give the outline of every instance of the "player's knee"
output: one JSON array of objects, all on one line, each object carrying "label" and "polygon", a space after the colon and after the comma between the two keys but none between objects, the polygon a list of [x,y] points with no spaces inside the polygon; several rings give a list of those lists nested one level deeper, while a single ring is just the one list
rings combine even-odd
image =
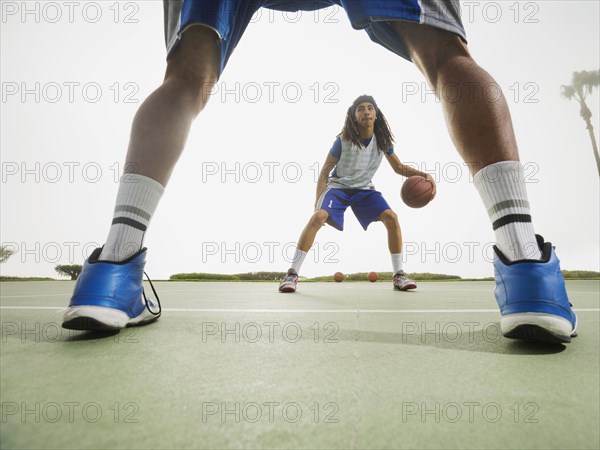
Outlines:
[{"label": "player's knee", "polygon": [[170,83],[177,91],[180,95],[189,100],[192,111],[195,115],[200,113],[207,103],[211,95],[213,89],[218,80],[217,74],[200,74],[188,69],[178,69],[170,72],[168,71],[165,79],[165,83]]},{"label": "player's knee", "polygon": [[318,228],[323,226],[326,222],[329,216],[329,215],[326,211],[322,210],[319,210],[314,213],[309,222],[312,227],[314,227]]},{"label": "player's knee", "polygon": [[465,43],[457,36],[450,33],[443,33],[438,40],[437,45],[423,46],[413,49],[412,58],[415,64],[428,80],[432,87],[437,87],[440,76],[450,71],[454,71],[458,68],[467,65],[475,64],[471,56]]},{"label": "player's knee", "polygon": [[395,227],[399,226],[399,223],[397,215],[394,211],[390,210],[386,210],[381,214],[380,219],[385,225],[387,227]]},{"label": "player's knee", "polygon": [[[442,77],[446,78],[456,71],[464,72],[463,68],[470,66],[475,65],[474,61],[468,53],[464,44],[461,40],[457,40],[455,48],[446,54],[443,52],[437,52],[428,59],[423,61],[421,70],[430,82],[432,86],[438,86],[438,81]],[[465,49],[464,53],[462,48]]]}]

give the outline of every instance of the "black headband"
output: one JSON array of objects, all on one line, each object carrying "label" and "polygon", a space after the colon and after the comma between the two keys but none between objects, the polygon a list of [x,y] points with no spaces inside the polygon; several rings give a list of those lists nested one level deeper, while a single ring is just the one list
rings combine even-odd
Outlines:
[{"label": "black headband", "polygon": [[352,103],[351,109],[353,118],[355,115],[356,108],[362,103],[367,102],[371,103],[376,109],[377,105],[373,97],[368,95],[363,95],[359,97]]}]

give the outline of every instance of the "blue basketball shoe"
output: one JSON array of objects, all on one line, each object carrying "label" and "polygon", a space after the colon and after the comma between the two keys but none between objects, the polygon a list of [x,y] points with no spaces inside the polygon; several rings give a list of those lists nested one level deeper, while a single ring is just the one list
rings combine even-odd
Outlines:
[{"label": "blue basketball shoe", "polygon": [[102,249],[97,247],[84,263],[82,270],[77,280],[69,306],[64,314],[62,328],[78,330],[117,330],[125,327],[138,325],[156,320],[161,314],[160,302],[152,285],[152,289],[157,299],[158,305],[146,297],[142,284],[145,264],[146,247],[122,262],[97,261]]},{"label": "blue basketball shoe", "polygon": [[577,319],[568,298],[559,262],[551,243],[547,242],[540,236],[536,235],[542,256],[541,261],[531,260],[509,261],[495,245],[494,248],[495,253],[494,264],[496,285],[495,294],[502,316],[500,324],[503,336],[510,338],[555,343],[567,343],[576,335]]}]

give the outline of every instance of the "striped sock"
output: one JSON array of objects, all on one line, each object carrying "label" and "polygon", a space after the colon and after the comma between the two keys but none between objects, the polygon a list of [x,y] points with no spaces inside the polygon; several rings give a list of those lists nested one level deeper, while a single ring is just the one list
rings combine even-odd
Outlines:
[{"label": "striped sock", "polygon": [[292,263],[291,269],[292,269],[298,274],[302,265],[307,254],[308,253],[303,251],[298,248],[296,248],[295,254]]},{"label": "striped sock", "polygon": [[137,174],[124,174],[121,178],[112,223],[107,240],[100,255],[99,260],[120,262],[126,259],[141,249],[145,232],[154,213],[165,188],[153,179]]},{"label": "striped sock", "polygon": [[402,252],[398,253],[391,254],[392,263],[393,267],[393,272],[395,275],[398,271],[402,270]]},{"label": "striped sock", "polygon": [[485,167],[475,174],[474,183],[477,188],[489,215],[496,236],[496,244],[502,253],[511,261],[527,259],[540,260],[541,256],[531,219],[530,210],[524,178],[523,165],[517,161],[503,161]]}]

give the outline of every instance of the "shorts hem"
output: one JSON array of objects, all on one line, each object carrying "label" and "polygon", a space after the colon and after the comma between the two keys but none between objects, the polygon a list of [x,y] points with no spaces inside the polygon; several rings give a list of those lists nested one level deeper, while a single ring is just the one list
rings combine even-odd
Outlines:
[{"label": "shorts hem", "polygon": [[327,224],[336,229],[339,231],[343,231],[343,225],[341,226],[331,219],[331,215],[327,220]]},{"label": "shorts hem", "polygon": [[365,28],[372,41],[383,46],[383,47],[407,60],[412,62],[408,50],[404,44],[394,33],[389,24],[391,22],[401,22],[414,23],[423,26],[428,26],[450,32],[460,37],[463,42],[467,43],[466,34],[464,28],[454,23],[441,21],[437,18],[430,16],[424,16],[425,20],[415,21],[403,19],[389,18],[373,18],[371,24]]}]

